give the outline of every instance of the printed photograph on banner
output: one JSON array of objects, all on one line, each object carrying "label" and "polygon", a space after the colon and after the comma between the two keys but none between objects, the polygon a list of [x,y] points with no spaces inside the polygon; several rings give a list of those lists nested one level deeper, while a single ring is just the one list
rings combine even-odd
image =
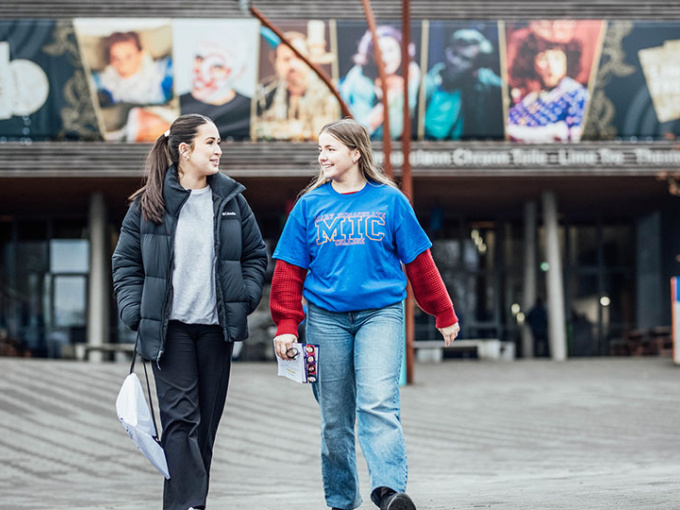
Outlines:
[{"label": "printed photograph on banner", "polygon": [[661,46],[639,50],[638,54],[652,102],[659,122],[665,122],[680,119],[680,83],[678,79],[680,75],[680,40],[667,41]]},{"label": "printed photograph on banner", "polygon": [[679,137],[680,130],[680,22],[650,22],[612,21],[608,25],[603,51],[603,55],[594,92],[586,134],[589,139],[608,139],[652,141]]},{"label": "printed photograph on banner", "polygon": [[[338,101],[320,77],[268,28],[261,26],[260,33],[259,83],[256,94],[256,113],[251,131],[255,140],[315,140],[323,125],[340,118],[340,107]],[[312,63],[319,67],[335,82],[337,59],[334,49],[333,26],[322,20],[296,21],[289,20],[274,22],[294,47]]]},{"label": "printed photograph on banner", "polygon": [[71,139],[76,140],[95,140],[100,138],[92,103],[71,21],[67,20],[0,20],[0,141],[37,141]]},{"label": "printed photograph on banner", "polygon": [[589,96],[588,88],[593,70],[597,69],[605,23],[600,20],[536,20],[525,23],[506,23],[507,75],[510,103],[506,127],[507,138],[515,141],[539,143],[580,141],[582,135]]},{"label": "printed photograph on banner", "polygon": [[[366,126],[372,139],[382,139],[385,114],[382,100],[383,90],[374,56],[374,43],[366,23],[350,21],[337,21],[340,82],[339,88],[340,93],[355,119]],[[408,101],[412,122],[412,138],[416,138],[418,96],[421,77],[421,66],[420,45],[422,30],[422,22],[414,22],[411,26],[411,42],[408,47],[409,57],[408,63],[402,62],[402,31],[399,22],[377,22],[378,43],[381,49],[386,77],[387,98],[390,138],[400,139],[403,131],[404,91],[403,67],[407,64],[409,70]]]},{"label": "printed photograph on banner", "polygon": [[228,19],[222,20],[194,19],[190,20],[174,20],[173,25],[173,36],[174,88],[181,114],[196,113],[210,117],[216,124],[223,140],[239,140],[250,139],[251,115],[251,106],[257,83],[257,59],[259,39],[259,21],[252,19]]},{"label": "printed photograph on banner", "polygon": [[428,27],[427,70],[424,79],[424,89],[420,96],[424,104],[424,111],[419,133],[427,140],[504,139],[503,89],[499,50],[498,24],[494,21],[430,21]]},{"label": "printed photograph on banner", "polygon": [[173,90],[172,28],[170,20],[130,19],[89,19],[81,18],[74,21],[83,61],[88,71],[90,87],[94,98],[94,104],[104,139],[111,141],[142,142],[153,142],[167,129],[178,114],[178,107]]}]

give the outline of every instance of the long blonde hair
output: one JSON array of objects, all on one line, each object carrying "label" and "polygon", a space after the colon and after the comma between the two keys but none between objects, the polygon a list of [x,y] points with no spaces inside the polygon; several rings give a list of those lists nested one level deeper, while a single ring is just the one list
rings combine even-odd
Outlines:
[{"label": "long blonde hair", "polygon": [[[396,184],[384,173],[382,168],[374,162],[370,140],[370,137],[366,128],[356,120],[347,118],[326,124],[321,130],[319,134],[327,133],[338,139],[340,142],[351,150],[358,150],[360,155],[358,162],[359,169],[363,177],[370,183],[382,184],[396,188]],[[323,169],[321,169],[319,174],[307,187],[303,189],[299,196],[303,195],[325,184],[329,181],[324,174]]]}]

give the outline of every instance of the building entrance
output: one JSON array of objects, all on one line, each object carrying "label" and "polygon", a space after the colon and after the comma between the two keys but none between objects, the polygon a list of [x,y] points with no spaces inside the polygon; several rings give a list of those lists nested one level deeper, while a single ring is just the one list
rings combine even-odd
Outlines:
[{"label": "building entrance", "polygon": [[[433,242],[432,252],[461,320],[461,338],[494,338],[515,343],[520,357],[522,328],[530,326],[529,313],[536,308],[531,317],[540,316],[540,307],[522,308],[524,287],[524,228],[521,221],[500,219],[477,221],[459,217],[448,219],[442,227],[429,232]],[[571,220],[565,217],[560,224],[559,231],[564,273],[568,356],[592,356],[609,354],[609,344],[635,324],[635,240],[634,221],[614,221],[595,216],[589,219]],[[536,291],[537,301],[545,301],[547,264],[545,254],[545,231],[539,223],[537,230],[537,252],[535,257]],[[434,318],[419,312],[416,318],[416,340],[438,339]],[[538,356],[550,356],[547,339],[534,338],[534,353]],[[542,335],[539,327],[534,336]]]}]

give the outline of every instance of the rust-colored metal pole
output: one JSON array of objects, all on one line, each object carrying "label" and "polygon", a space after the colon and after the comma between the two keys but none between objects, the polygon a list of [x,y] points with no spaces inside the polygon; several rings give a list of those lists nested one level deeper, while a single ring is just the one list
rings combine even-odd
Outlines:
[{"label": "rust-colored metal pole", "polygon": [[[410,160],[411,144],[411,119],[409,99],[409,72],[410,56],[409,52],[410,38],[410,0],[402,0],[402,65],[404,104],[402,140],[401,140],[403,159],[401,185],[402,190],[413,205],[413,190]],[[405,306],[406,352],[406,381],[409,385],[414,382],[414,352],[415,330],[415,301],[412,289],[409,284]]]},{"label": "rust-colored metal pole", "polygon": [[249,6],[248,9],[263,25],[273,31],[280,39],[286,45],[318,75],[338,101],[342,110],[344,117],[353,118],[352,114],[340,95],[337,89],[328,76],[320,67],[313,63],[294,46],[291,43],[279,29],[274,25],[254,6]]},{"label": "rust-colored metal pole", "polygon": [[389,119],[389,113],[387,91],[388,90],[383,60],[377,35],[377,27],[370,0],[362,0],[365,13],[368,24],[372,37],[374,48],[374,56],[381,84],[382,96],[382,103],[384,112],[383,117],[383,140],[384,168],[387,175],[392,178],[394,174],[391,162],[391,137]]}]

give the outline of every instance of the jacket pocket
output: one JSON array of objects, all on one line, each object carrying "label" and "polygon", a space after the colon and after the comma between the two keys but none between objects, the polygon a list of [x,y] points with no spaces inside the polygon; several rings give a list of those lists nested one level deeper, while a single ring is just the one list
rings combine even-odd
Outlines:
[{"label": "jacket pocket", "polygon": [[228,260],[219,262],[219,268],[218,275],[222,294],[225,302],[248,301],[249,298],[242,273],[241,263],[237,261]]},{"label": "jacket pocket", "polygon": [[245,302],[233,302],[231,303],[227,303],[227,312],[228,328],[231,341],[243,341],[248,337],[247,316],[247,310],[248,304]]}]

